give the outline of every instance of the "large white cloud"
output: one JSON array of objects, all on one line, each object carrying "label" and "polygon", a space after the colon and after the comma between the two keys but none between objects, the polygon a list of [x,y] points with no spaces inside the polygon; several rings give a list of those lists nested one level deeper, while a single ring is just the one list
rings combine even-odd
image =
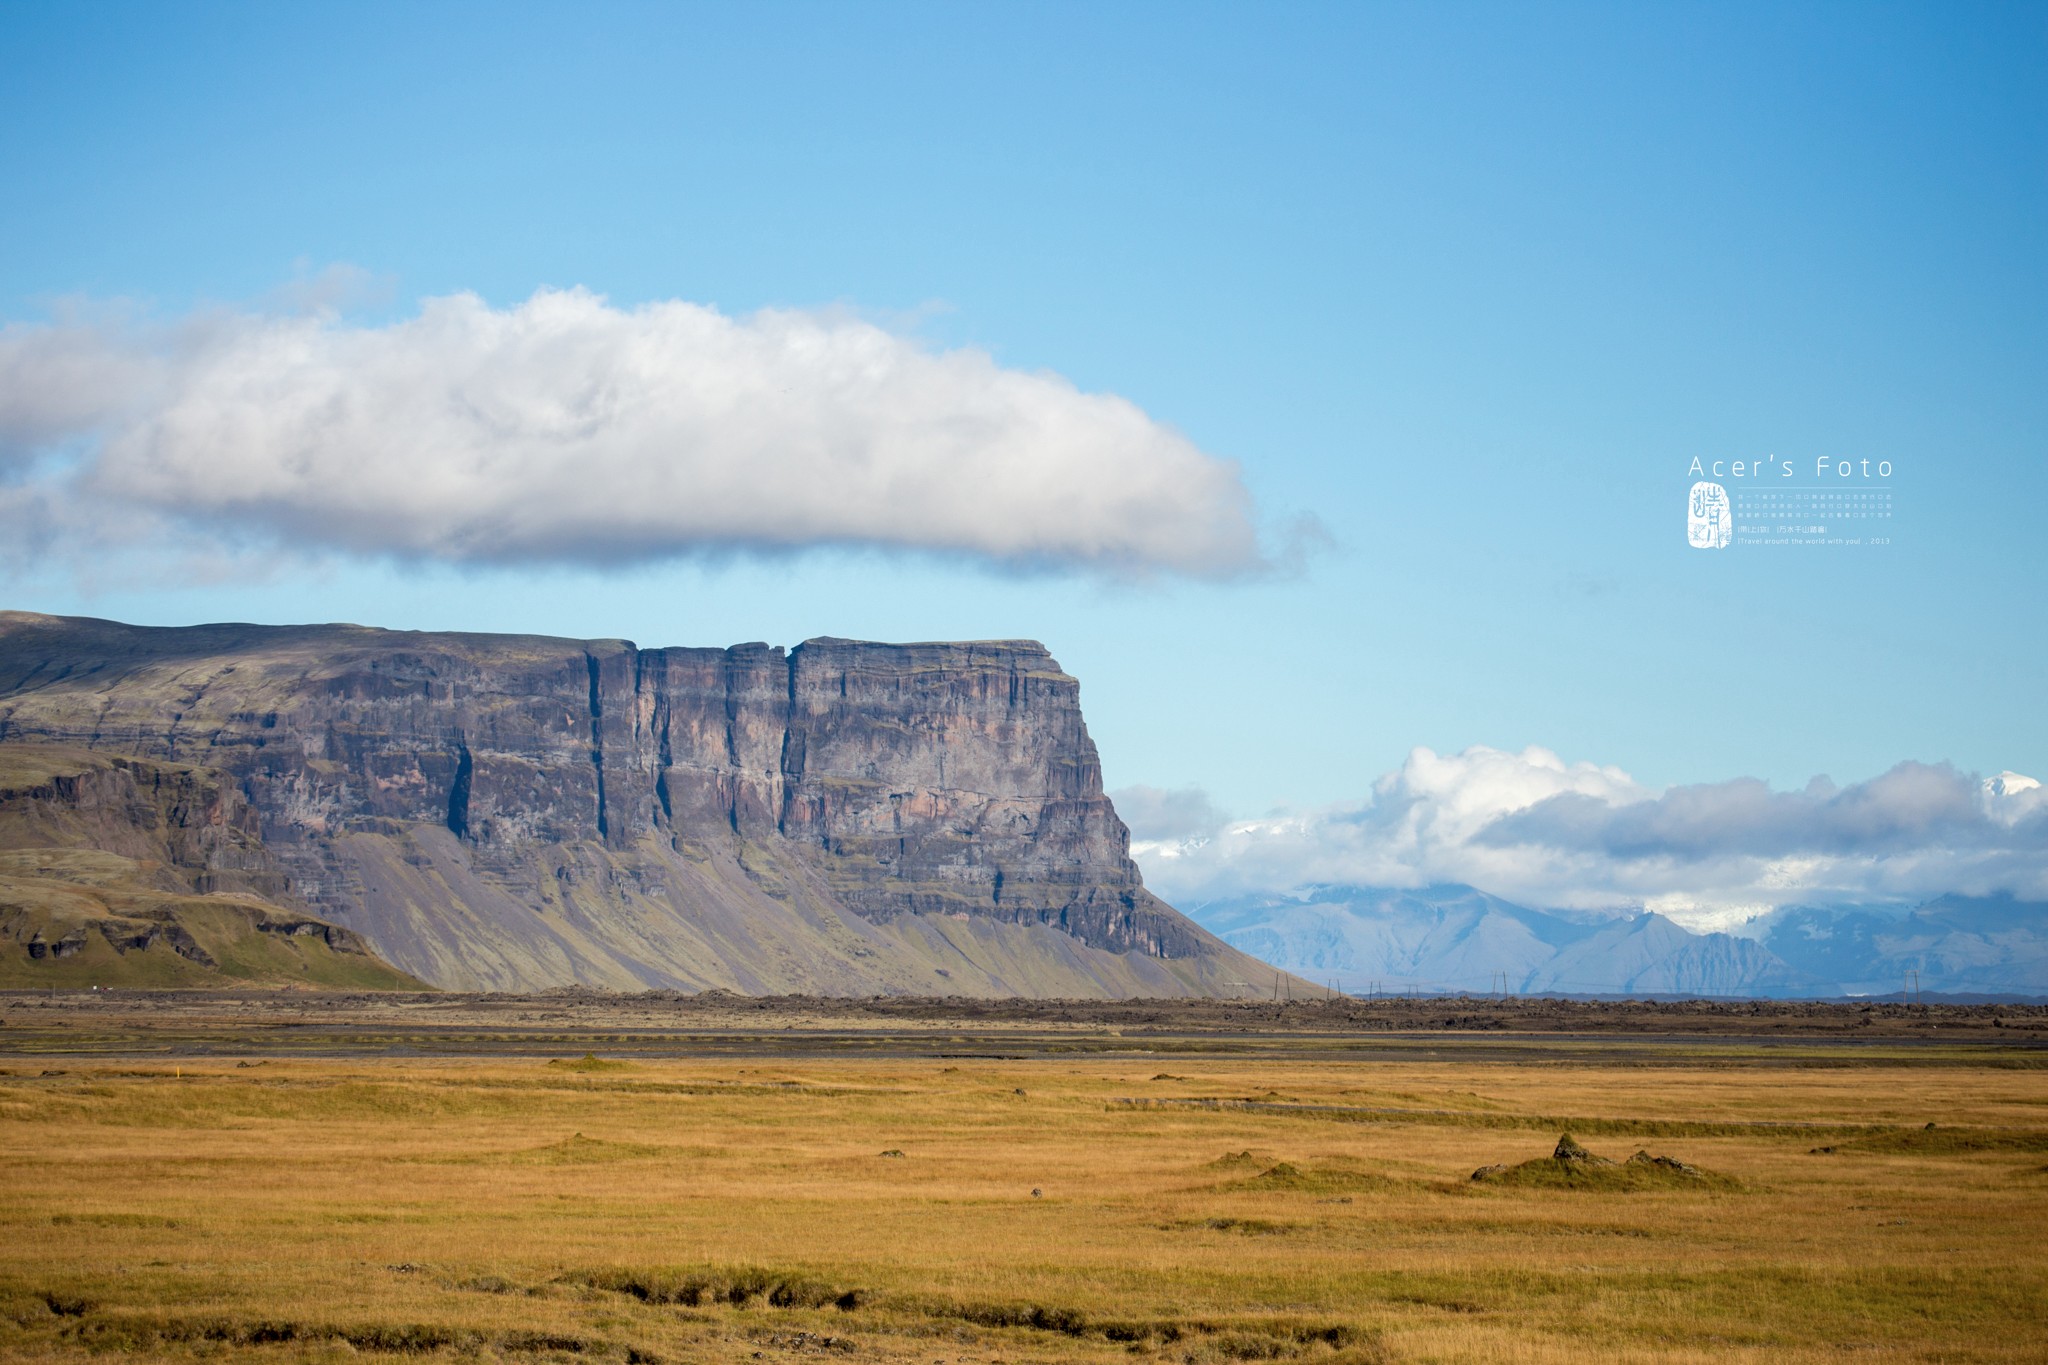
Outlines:
[{"label": "large white cloud", "polygon": [[[1780,905],[1826,901],[1913,900],[1948,892],[2048,897],[2048,787],[2011,772],[1984,781],[1944,765],[1904,763],[1866,782],[1838,788],[1822,778],[1795,792],[1777,792],[1753,778],[1651,791],[1617,768],[1566,762],[1540,747],[1512,753],[1481,746],[1450,756],[1416,748],[1399,770],[1379,778],[1367,800],[1234,823],[1213,819],[1205,829],[1146,822],[1154,803],[1135,802],[1133,851],[1155,891],[1190,905],[1249,892],[1285,892],[1321,882],[1404,888],[1459,881],[1525,904],[1593,909],[1649,906],[1697,927],[1730,925]],[[1179,809],[1197,809],[1193,793],[1182,793]]]},{"label": "large white cloud", "polygon": [[350,325],[331,313],[210,312],[164,326],[119,319],[7,327],[0,343],[0,515],[88,524],[104,511],[289,546],[462,563],[565,562],[605,565],[693,553],[838,545],[958,553],[1006,565],[1229,577],[1264,567],[1250,499],[1233,464],[1210,456],[1121,397],[1083,392],[1056,374],[1005,369],[978,349],[937,350],[855,318],[786,310],[735,317],[679,300],[622,310],[583,290],[544,290],[506,310],[466,294],[425,300],[416,316],[387,326]]}]

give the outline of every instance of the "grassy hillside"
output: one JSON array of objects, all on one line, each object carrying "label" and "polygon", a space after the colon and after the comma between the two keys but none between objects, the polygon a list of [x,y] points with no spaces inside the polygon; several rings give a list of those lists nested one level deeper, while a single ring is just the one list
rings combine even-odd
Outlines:
[{"label": "grassy hillside", "polygon": [[137,886],[147,872],[137,861],[95,851],[37,849],[0,852],[0,989],[48,986],[146,988],[300,984],[353,989],[422,989],[421,984],[367,952],[353,935],[315,919],[270,905],[246,893],[178,894]]},{"label": "grassy hillside", "polygon": [[0,988],[67,987],[161,988],[299,984],[354,989],[420,989],[422,983],[381,961],[357,935],[260,894],[284,888],[232,787],[207,769],[177,764],[139,762],[61,746],[0,745]]}]

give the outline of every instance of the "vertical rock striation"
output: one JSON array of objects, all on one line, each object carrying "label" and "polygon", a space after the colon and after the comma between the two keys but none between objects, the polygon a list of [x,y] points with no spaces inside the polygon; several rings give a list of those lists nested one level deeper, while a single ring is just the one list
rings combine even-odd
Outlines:
[{"label": "vertical rock striation", "polygon": [[228,775],[259,816],[263,842],[309,907],[362,933],[399,967],[444,985],[522,988],[558,984],[1037,994],[1241,993],[1269,975],[1144,891],[1080,713],[1077,685],[1038,643],[1023,641],[890,645],[827,638],[781,647],[639,649],[627,641],[379,631],[355,626],[139,628],[99,621],[0,612],[0,740],[52,742],[210,767]]}]

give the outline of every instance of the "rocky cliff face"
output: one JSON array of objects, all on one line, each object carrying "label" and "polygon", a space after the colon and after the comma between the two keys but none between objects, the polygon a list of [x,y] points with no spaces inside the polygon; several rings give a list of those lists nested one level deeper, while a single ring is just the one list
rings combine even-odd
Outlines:
[{"label": "rocky cliff face", "polygon": [[107,622],[0,613],[0,742],[53,742],[219,769],[256,814],[262,846],[307,906],[362,933],[397,966],[443,985],[524,988],[557,984],[1036,994],[1234,993],[1270,975],[1147,894],[1127,853],[1127,833],[1105,797],[1073,680],[1034,642],[886,645],[820,638],[789,650],[752,643],[728,649],[639,649],[625,641],[391,632],[349,626],[137,628]]},{"label": "rocky cliff face", "polygon": [[263,847],[257,813],[221,774],[181,764],[146,761],[42,745],[0,745],[0,850],[93,849],[131,861],[149,885],[170,892],[242,892],[263,897],[284,894],[288,881]]},{"label": "rocky cliff face", "polygon": [[256,814],[221,775],[208,769],[48,745],[0,743],[0,986],[134,987],[304,984],[377,989],[418,989],[422,984],[377,959],[360,935],[274,901],[287,885],[261,843]]}]

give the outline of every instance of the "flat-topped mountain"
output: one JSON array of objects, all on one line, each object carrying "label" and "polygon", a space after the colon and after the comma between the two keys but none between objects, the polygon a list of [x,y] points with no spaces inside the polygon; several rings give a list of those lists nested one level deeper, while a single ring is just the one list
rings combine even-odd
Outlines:
[{"label": "flat-topped mountain", "polygon": [[353,626],[143,628],[96,620],[0,612],[0,743],[55,744],[217,770],[254,812],[255,835],[295,903],[359,934],[393,965],[442,987],[528,989],[564,984],[780,992],[1088,996],[1265,993],[1273,972],[1210,935],[1144,890],[1080,713],[1077,685],[1038,643],[1022,641],[892,645],[819,638],[794,647],[640,649],[628,641],[389,631]]}]

